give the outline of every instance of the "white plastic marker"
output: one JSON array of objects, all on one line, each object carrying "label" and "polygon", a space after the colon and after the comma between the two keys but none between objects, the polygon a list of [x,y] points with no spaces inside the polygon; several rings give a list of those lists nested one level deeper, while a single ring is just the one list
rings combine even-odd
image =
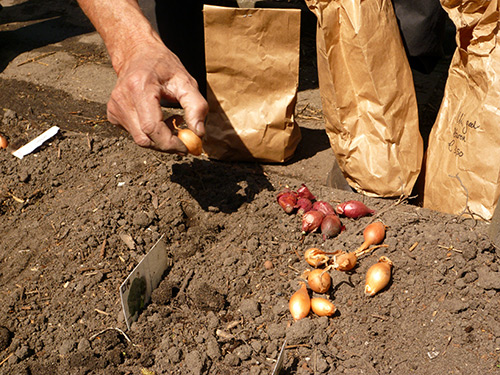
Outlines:
[{"label": "white plastic marker", "polygon": [[59,127],[53,126],[43,133],[34,139],[18,149],[11,154],[20,159],[29,154],[39,147],[45,142],[54,136],[59,131]]}]

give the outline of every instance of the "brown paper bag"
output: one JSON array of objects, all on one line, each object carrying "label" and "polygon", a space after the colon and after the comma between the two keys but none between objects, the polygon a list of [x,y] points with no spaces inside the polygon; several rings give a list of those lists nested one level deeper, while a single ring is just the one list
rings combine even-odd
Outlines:
[{"label": "brown paper bag", "polygon": [[207,98],[210,109],[207,118],[204,150],[210,158],[223,160],[248,161],[283,162],[292,156],[301,137],[299,128],[294,119],[294,114],[298,84],[300,33],[300,11],[295,9],[248,9],[212,6],[204,5],[206,67],[207,71]]},{"label": "brown paper bag", "polygon": [[410,194],[420,171],[423,151],[423,144],[418,127],[418,111],[412,77],[391,2],[387,0],[306,0],[309,7],[316,15],[318,20],[317,36],[318,72],[326,130],[339,165],[350,186],[359,192],[371,196],[390,197]]},{"label": "brown paper bag", "polygon": [[500,195],[500,40],[499,1],[443,0],[442,4],[457,28],[456,42],[458,46],[451,63],[442,103],[435,123],[429,137],[429,144],[426,156],[426,166],[424,196],[424,207],[454,214],[467,213],[489,220],[492,216]]}]

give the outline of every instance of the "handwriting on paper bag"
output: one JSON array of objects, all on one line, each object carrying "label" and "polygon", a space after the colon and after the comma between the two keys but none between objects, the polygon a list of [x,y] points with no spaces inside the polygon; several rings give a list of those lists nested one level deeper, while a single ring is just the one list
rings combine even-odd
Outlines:
[{"label": "handwriting on paper bag", "polygon": [[480,128],[480,125],[477,124],[476,121],[470,121],[465,118],[465,113],[461,112],[456,121],[455,125],[453,129],[453,138],[448,144],[448,150],[452,153],[459,157],[464,156],[464,152],[460,147],[460,142],[467,142],[466,134],[471,130],[476,130]]}]

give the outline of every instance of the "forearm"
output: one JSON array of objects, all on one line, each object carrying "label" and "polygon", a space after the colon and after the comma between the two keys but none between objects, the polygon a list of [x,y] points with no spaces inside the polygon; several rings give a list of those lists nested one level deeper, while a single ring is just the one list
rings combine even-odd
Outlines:
[{"label": "forearm", "polygon": [[78,0],[79,5],[90,20],[102,38],[105,44],[111,59],[114,68],[118,74],[121,70],[126,59],[139,48],[162,43],[160,38],[143,14],[136,0],[118,0],[110,2],[99,0]]}]

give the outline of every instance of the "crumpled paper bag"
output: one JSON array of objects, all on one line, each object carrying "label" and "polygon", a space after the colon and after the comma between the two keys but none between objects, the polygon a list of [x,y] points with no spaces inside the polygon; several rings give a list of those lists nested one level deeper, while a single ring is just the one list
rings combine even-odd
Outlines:
[{"label": "crumpled paper bag", "polygon": [[410,195],[420,171],[423,152],[423,143],[418,126],[418,111],[412,75],[405,52],[391,2],[384,0],[305,0],[318,19],[317,34],[318,73],[326,131],[340,167],[349,185],[357,191],[369,196],[388,197]]},{"label": "crumpled paper bag", "polygon": [[295,121],[294,115],[298,85],[300,38],[300,11],[295,9],[267,9],[219,7],[204,5],[206,67],[207,71],[207,98],[209,105],[204,143],[204,151],[210,158],[222,160],[245,161],[283,162],[292,156],[301,138],[300,130]]},{"label": "crumpled paper bag", "polygon": [[444,0],[440,2],[456,26],[456,34],[457,48],[451,62],[443,100],[436,120],[429,137],[429,144],[426,156],[426,166],[423,207],[449,213],[458,214],[464,213],[490,220],[500,197],[500,31],[499,1],[467,0]]}]

